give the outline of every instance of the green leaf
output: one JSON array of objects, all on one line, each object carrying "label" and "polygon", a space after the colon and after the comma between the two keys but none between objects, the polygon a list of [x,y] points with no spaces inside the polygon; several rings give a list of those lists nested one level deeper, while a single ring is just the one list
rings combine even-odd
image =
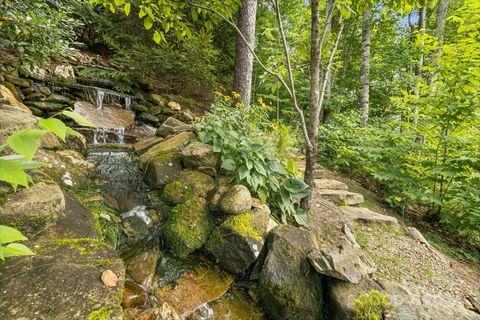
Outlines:
[{"label": "green leaf", "polygon": [[124,7],[124,11],[127,16],[129,16],[131,9],[131,5],[130,3],[126,3]]},{"label": "green leaf", "polygon": [[0,244],[10,243],[13,242],[27,240],[27,238],[18,230],[14,228],[2,225],[0,225]]},{"label": "green leaf", "polygon": [[153,39],[158,45],[161,41],[161,35],[159,31],[155,31],[153,37]]},{"label": "green leaf", "polygon": [[114,0],[114,2],[116,6],[120,6],[124,4],[123,3],[126,1],[124,0]]},{"label": "green leaf", "polygon": [[0,159],[0,180],[8,183],[12,185],[15,191],[18,184],[19,185],[26,187],[28,186],[28,176],[22,169],[22,165],[20,161],[14,161],[10,160]]},{"label": "green leaf", "polygon": [[67,126],[66,129],[67,136],[68,135],[80,137],[82,137],[82,134],[81,134],[73,129]]},{"label": "green leaf", "polygon": [[294,216],[296,222],[300,225],[306,227],[308,226],[308,216],[303,209],[299,208],[297,208],[295,213]]},{"label": "green leaf", "polygon": [[147,30],[151,29],[153,26],[153,20],[149,17],[148,17],[144,19],[144,28]]},{"label": "green leaf", "polygon": [[23,161],[22,160],[21,165],[22,170],[25,170],[34,169],[47,166],[49,164],[45,163],[36,161]]},{"label": "green leaf", "polygon": [[228,159],[224,160],[221,166],[221,168],[222,168],[228,171],[234,171],[236,167],[235,162],[233,159]]},{"label": "green leaf", "polygon": [[16,243],[12,243],[3,248],[4,250],[4,257],[24,256],[29,255],[34,255],[34,253],[26,246],[22,244]]},{"label": "green leaf", "polygon": [[16,133],[8,137],[6,141],[9,147],[14,151],[22,155],[24,155],[27,160],[31,160],[34,156],[38,148],[38,140],[49,131],[45,130],[24,130]]},{"label": "green leaf", "polygon": [[238,170],[238,174],[239,180],[242,180],[246,178],[250,173],[249,169],[244,165],[241,165]]},{"label": "green leaf", "polygon": [[59,137],[63,141],[65,141],[66,129],[66,125],[60,120],[56,118],[50,118],[46,119],[40,119],[38,123],[39,126],[52,132]]},{"label": "green leaf", "polygon": [[91,127],[95,127],[94,125],[89,122],[89,121],[79,114],[78,113],[66,110],[65,110],[60,114],[62,114],[67,117],[68,117],[76,122],[81,125],[83,125]]}]

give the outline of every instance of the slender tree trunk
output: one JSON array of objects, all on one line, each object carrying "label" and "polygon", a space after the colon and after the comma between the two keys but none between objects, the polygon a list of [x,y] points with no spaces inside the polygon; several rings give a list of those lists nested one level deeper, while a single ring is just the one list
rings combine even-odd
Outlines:
[{"label": "slender tree trunk", "polygon": [[440,44],[442,44],[444,40],[444,37],[445,27],[448,11],[449,4],[449,0],[439,0],[438,3],[436,22],[437,34]]},{"label": "slender tree trunk", "polygon": [[239,11],[238,24],[239,29],[248,43],[248,44],[237,34],[236,45],[235,72],[234,77],[234,86],[233,90],[240,94],[239,102],[241,102],[246,105],[250,105],[252,83],[253,61],[254,57],[248,47],[254,48],[257,2],[258,0],[243,0],[243,4]]},{"label": "slender tree trunk", "polygon": [[369,112],[369,93],[370,85],[369,81],[370,67],[370,49],[371,17],[371,9],[365,9],[362,14],[362,33],[361,54],[360,77],[360,105],[362,112],[362,123],[365,128],[368,122]]},{"label": "slender tree trunk", "polygon": [[[314,187],[315,174],[317,158],[318,132],[320,108],[320,76],[321,52],[323,44],[330,26],[332,17],[334,0],[328,0],[327,4],[324,28],[321,35],[320,34],[319,0],[311,0],[311,53],[310,76],[310,91],[308,111],[309,111],[308,130],[309,141],[311,141],[312,147],[306,149],[306,163],[304,175],[304,182],[310,186]],[[302,206],[305,211],[309,210],[311,197],[307,196],[302,202]]]},{"label": "slender tree trunk", "polygon": [[[419,15],[418,30],[421,37],[425,34],[426,20],[426,7],[424,6],[419,9]],[[425,54],[421,53],[419,58],[418,63],[415,69],[415,74],[417,77],[421,77],[422,73],[422,69],[424,64],[424,55]],[[419,111],[417,106],[414,107],[413,116],[413,120],[414,124],[418,124],[418,115]],[[420,46],[420,50],[423,50],[424,42],[422,39]],[[419,95],[418,85],[415,93],[418,97]]]}]

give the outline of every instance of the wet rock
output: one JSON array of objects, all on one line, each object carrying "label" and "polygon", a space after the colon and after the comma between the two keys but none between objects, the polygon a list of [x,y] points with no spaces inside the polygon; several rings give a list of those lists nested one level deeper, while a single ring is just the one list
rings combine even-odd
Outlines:
[{"label": "wet rock", "polygon": [[135,142],[134,148],[135,152],[139,154],[141,154],[145,152],[150,148],[164,140],[162,139],[164,138],[153,136],[141,140],[136,143]]},{"label": "wet rock", "polygon": [[[243,290],[235,289],[231,289],[230,292],[225,295],[221,298],[209,304],[216,319],[238,319],[261,320],[265,320],[264,312],[260,308],[260,307],[253,302]],[[195,320],[199,318],[193,318],[188,320]]]},{"label": "wet rock", "polygon": [[46,99],[46,101],[51,102],[64,104],[68,104],[71,103],[71,99],[65,96],[59,94],[53,93]]},{"label": "wet rock", "polygon": [[348,186],[344,183],[343,182],[332,179],[315,179],[315,187],[318,189],[340,190],[348,190]]},{"label": "wet rock", "polygon": [[246,186],[240,185],[235,185],[228,190],[223,196],[220,201],[219,206],[220,210],[227,214],[240,214],[245,212],[251,209],[252,204],[252,200],[250,192]]},{"label": "wet rock", "polygon": [[[7,260],[0,270],[0,292],[11,292],[3,295],[0,301],[1,319],[6,320],[31,319],[95,319],[101,315],[105,318],[118,320],[122,319],[121,296],[123,289],[125,276],[123,263],[115,251],[102,242],[94,239],[58,239],[36,243],[31,248],[36,252],[35,256]],[[108,268],[119,277],[117,286],[108,289],[102,282],[101,275]]]},{"label": "wet rock", "polygon": [[65,200],[63,192],[58,185],[51,185],[41,182],[27,189],[23,189],[14,193],[8,195],[5,203],[0,210],[0,224],[3,224],[15,227],[22,231],[25,235],[30,236],[36,235],[41,231],[54,224],[59,216],[64,214],[65,206]]},{"label": "wet rock", "polygon": [[157,316],[157,320],[180,320],[180,318],[177,312],[172,306],[165,302],[163,302],[160,308],[157,308],[156,312]]},{"label": "wet rock", "polygon": [[54,79],[69,83],[75,83],[76,81],[74,70],[74,68],[70,65],[59,65],[54,69],[53,74]]},{"label": "wet rock", "polygon": [[156,105],[160,106],[164,106],[165,104],[165,99],[161,96],[157,94],[150,94],[149,96],[150,100],[156,104]]},{"label": "wet rock", "polygon": [[[203,258],[199,258],[194,265],[179,278],[176,280],[174,285],[167,284],[155,290],[155,295],[159,301],[167,302],[170,307],[165,309],[169,313],[177,314],[181,319],[185,319],[191,314],[200,306],[211,301],[217,300],[226,293],[233,281],[233,277],[218,266]],[[168,310],[174,309],[175,313]]]},{"label": "wet rock", "polygon": [[191,132],[183,132],[164,140],[157,144],[152,147],[140,157],[140,164],[144,170],[146,167],[154,158],[165,154],[176,153],[180,156],[180,153],[188,142],[196,136]]},{"label": "wet rock", "polygon": [[18,100],[12,92],[5,86],[0,84],[0,97],[7,100],[9,104],[16,108],[23,110],[23,111],[31,114],[31,112],[29,108],[24,104]]},{"label": "wet rock", "polygon": [[37,119],[29,113],[12,106],[6,105],[0,105],[0,144],[4,144],[7,137],[16,132],[22,130],[33,128],[37,124]]},{"label": "wet rock", "polygon": [[5,80],[17,86],[22,87],[30,87],[32,84],[30,80],[20,78],[13,75],[7,74],[4,75]]},{"label": "wet rock", "polygon": [[136,216],[130,216],[123,219],[123,229],[126,234],[131,238],[135,239],[139,239],[143,238],[147,236],[149,232],[148,230],[148,226],[145,222],[145,221],[140,218]]},{"label": "wet rock", "polygon": [[324,275],[353,283],[358,283],[363,277],[376,271],[376,269],[373,262],[361,248],[357,248],[347,244],[335,246],[311,251],[308,255],[309,260],[317,272]]},{"label": "wet rock", "polygon": [[36,93],[26,94],[25,95],[25,99],[23,100],[38,101],[45,101],[46,97],[46,96],[39,92],[34,92]]},{"label": "wet rock", "polygon": [[166,137],[172,134],[183,132],[193,131],[194,130],[192,126],[186,124],[172,117],[169,117],[157,130],[156,135],[162,137]]},{"label": "wet rock", "polygon": [[146,112],[141,112],[137,118],[137,120],[148,123],[155,124],[159,123],[159,118],[154,115]]},{"label": "wet rock", "polygon": [[276,227],[271,231],[268,240],[268,252],[259,276],[259,296],[268,315],[273,319],[323,319],[322,289],[320,276],[311,266],[306,256],[311,251],[318,248],[311,232],[287,225]]},{"label": "wet rock", "polygon": [[176,176],[174,180],[169,183],[165,186],[163,195],[165,200],[174,204],[179,204],[187,200],[192,197],[206,198],[207,194],[214,189],[214,181],[212,177],[201,172],[190,170],[184,170]]},{"label": "wet rock", "polygon": [[185,257],[196,250],[202,247],[206,241],[210,233],[211,229],[209,222],[207,208],[205,200],[197,197],[192,197],[184,203],[176,206],[172,211],[163,229],[163,235],[172,252],[176,255],[181,257]]},{"label": "wet rock", "polygon": [[241,273],[256,261],[263,247],[268,232],[270,216],[269,218],[269,211],[263,210],[248,212],[242,214],[231,216],[215,229],[210,236],[205,248],[215,257],[219,264],[227,270],[233,273]]},{"label": "wet rock", "polygon": [[219,157],[214,153],[212,145],[210,145],[195,141],[187,146],[185,148],[182,152],[182,157],[185,167],[193,168],[204,167],[210,167],[215,168],[217,164]]},{"label": "wet rock", "polygon": [[174,101],[170,101],[168,104],[168,106],[171,110],[176,111],[181,111],[182,109],[179,103]]},{"label": "wet rock", "polygon": [[147,294],[141,286],[132,281],[128,280],[125,281],[125,285],[123,294],[122,307],[125,308],[139,307],[145,304],[147,298]]},{"label": "wet rock", "polygon": [[344,190],[337,190],[319,189],[318,194],[322,197],[331,201],[338,205],[356,205],[364,202],[363,197],[361,194],[351,192]]},{"label": "wet rock", "polygon": [[29,101],[27,100],[23,102],[27,105],[27,106],[32,107],[45,111],[58,111],[68,106],[65,104],[52,102],[40,101]]},{"label": "wet rock", "polygon": [[155,273],[157,262],[159,250],[156,248],[150,250],[136,255],[128,262],[127,267],[127,272],[130,276],[134,280],[139,283],[146,288],[150,287]]},{"label": "wet rock", "polygon": [[130,110],[126,110],[122,108],[110,107],[104,107],[100,112],[97,107],[90,103],[85,101],[77,101],[74,105],[74,110],[81,115],[98,128],[113,129],[117,128],[121,128],[125,129],[129,127],[134,124],[135,113]]},{"label": "wet rock", "polygon": [[51,95],[52,92],[51,91],[49,87],[44,86],[40,86],[35,88],[41,93],[47,96]]},{"label": "wet rock", "polygon": [[341,209],[347,218],[351,221],[357,221],[367,223],[373,223],[377,222],[380,223],[393,224],[397,224],[397,219],[393,217],[381,214],[379,214],[368,209],[363,207],[352,207],[349,206],[341,208]]}]

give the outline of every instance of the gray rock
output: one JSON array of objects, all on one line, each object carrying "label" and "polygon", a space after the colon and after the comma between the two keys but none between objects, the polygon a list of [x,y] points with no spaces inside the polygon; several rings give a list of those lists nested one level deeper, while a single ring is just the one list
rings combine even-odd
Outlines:
[{"label": "gray rock", "polygon": [[156,135],[162,137],[166,137],[172,134],[176,133],[189,131],[193,131],[194,129],[193,127],[187,124],[172,117],[169,117],[157,130]]},{"label": "gray rock", "polygon": [[348,186],[344,183],[343,182],[332,179],[315,179],[315,186],[317,189],[321,189],[340,190],[348,190]]},{"label": "gray rock", "polygon": [[308,254],[308,258],[315,270],[321,274],[353,283],[358,283],[363,277],[376,271],[376,269],[373,262],[361,248],[357,248],[346,244],[343,245],[333,246],[326,248],[312,251]]},{"label": "gray rock", "polygon": [[331,201],[339,205],[355,205],[363,203],[363,196],[360,194],[351,192],[344,190],[339,190],[319,189],[318,194],[322,197]]},{"label": "gray rock", "polygon": [[0,209],[0,224],[10,225],[17,228],[28,236],[35,236],[56,222],[59,215],[64,215],[65,205],[65,200],[63,192],[58,185],[51,185],[41,182],[27,189],[23,189],[15,193],[9,194],[3,208]]},{"label": "gray rock", "polygon": [[51,102],[64,104],[68,104],[71,103],[71,99],[65,96],[59,94],[53,93],[46,99],[46,101]]},{"label": "gray rock", "polygon": [[155,124],[159,123],[159,118],[154,115],[146,112],[142,112],[137,118],[137,120],[148,123]]},{"label": "gray rock", "polygon": [[269,211],[263,210],[254,211],[232,216],[228,218],[212,232],[206,245],[206,249],[215,257],[219,264],[227,270],[233,273],[241,273],[256,261],[263,247],[270,225]]},{"label": "gray rock", "polygon": [[350,206],[341,208],[341,209],[347,218],[351,221],[358,221],[366,223],[373,223],[377,222],[380,223],[393,224],[397,224],[397,219],[393,217],[381,214],[379,214],[368,209],[363,207],[348,207]]},{"label": "gray rock", "polygon": [[162,139],[164,138],[153,136],[141,140],[135,143],[134,146],[134,150],[139,154],[141,154],[145,152],[150,148],[164,140]]},{"label": "gray rock", "polygon": [[308,261],[306,256],[311,251],[317,249],[315,238],[309,231],[287,225],[283,225],[272,230],[268,238],[268,252],[259,275],[259,295],[265,310],[272,319],[299,319],[310,320],[323,319],[323,305],[321,277],[313,268]]},{"label": "gray rock", "polygon": [[134,280],[145,288],[149,288],[151,286],[155,273],[158,257],[159,250],[155,248],[145,252],[139,253],[129,260],[126,269],[129,276]]},{"label": "gray rock", "polygon": [[186,146],[182,153],[183,162],[185,166],[190,168],[207,167],[215,168],[217,164],[219,157],[215,154],[211,145],[209,145],[196,141]]},{"label": "gray rock", "polygon": [[69,83],[75,83],[76,81],[74,70],[74,68],[70,65],[58,65],[54,70],[53,75],[54,79]]},{"label": "gray rock", "polygon": [[32,84],[33,83],[29,80],[20,78],[12,75],[6,74],[4,76],[5,80],[17,86],[22,87],[30,87]]},{"label": "gray rock", "polygon": [[214,189],[214,181],[212,177],[204,173],[187,169],[181,172],[169,183],[164,187],[163,194],[164,199],[170,203],[177,204],[184,202],[193,196],[202,198],[206,198],[207,194]]},{"label": "gray rock", "polygon": [[252,204],[252,200],[250,192],[246,186],[240,185],[235,185],[228,190],[223,196],[220,201],[219,206],[220,210],[228,214],[240,214],[246,212],[251,209]]}]

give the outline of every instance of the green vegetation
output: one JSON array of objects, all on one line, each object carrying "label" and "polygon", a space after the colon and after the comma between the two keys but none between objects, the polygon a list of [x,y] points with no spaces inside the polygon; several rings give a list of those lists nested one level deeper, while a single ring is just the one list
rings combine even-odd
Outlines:
[{"label": "green vegetation", "polygon": [[393,308],[390,304],[389,297],[375,290],[372,290],[368,293],[362,292],[359,298],[352,301],[355,312],[354,320],[380,320],[384,319],[386,313],[393,310]]},{"label": "green vegetation", "polygon": [[21,232],[16,229],[6,226],[0,225],[0,260],[3,261],[7,258],[16,256],[35,255],[26,245],[21,244],[17,242],[27,240],[27,239]]},{"label": "green vegetation", "polygon": [[280,154],[284,154],[285,135],[276,135],[273,129],[282,127],[280,122],[274,123],[269,119],[268,112],[269,107],[262,102],[258,105],[246,106],[239,104],[231,106],[231,97],[222,95],[216,101],[211,112],[201,122],[196,125],[201,142],[212,144],[213,150],[221,155],[221,169],[229,175],[235,174],[235,183],[245,185],[264,202],[268,203],[281,220],[286,223],[289,216],[294,216],[298,224],[306,224],[306,218],[304,213],[296,204],[301,199],[310,193],[310,188],[301,180],[295,177],[295,168],[292,160],[287,160],[282,163],[276,156],[276,146],[281,149]]}]

